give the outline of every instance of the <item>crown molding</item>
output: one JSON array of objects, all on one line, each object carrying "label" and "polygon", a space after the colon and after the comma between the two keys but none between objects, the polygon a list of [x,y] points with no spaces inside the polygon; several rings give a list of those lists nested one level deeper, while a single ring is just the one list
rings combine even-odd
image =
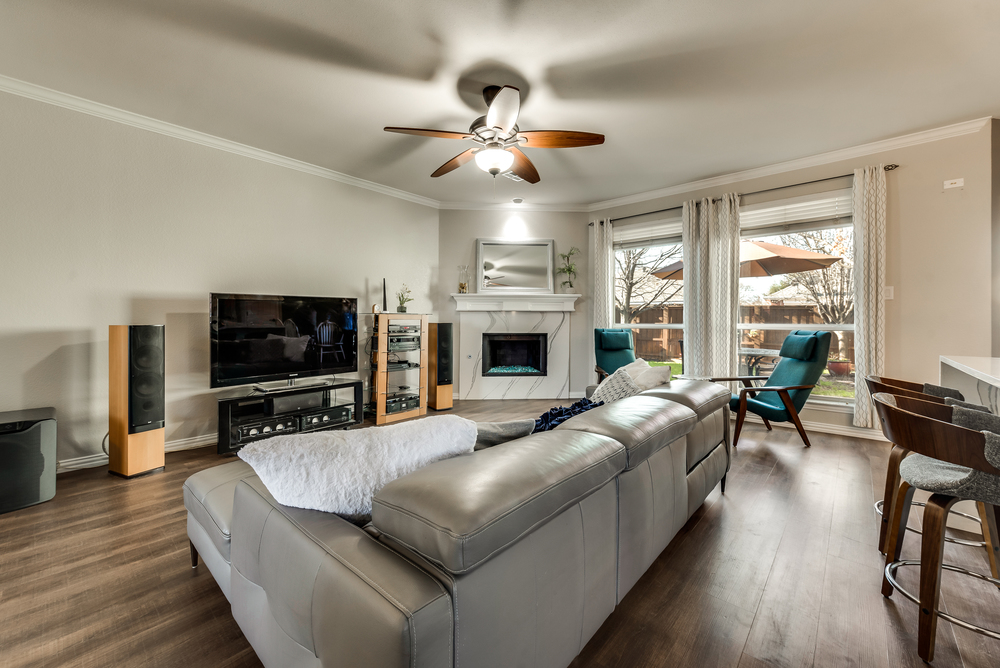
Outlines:
[{"label": "crown molding", "polygon": [[585,209],[589,212],[600,211],[611,208],[740,182],[862,157],[876,153],[898,149],[974,133],[980,131],[991,121],[993,117],[985,117],[951,125],[806,157],[766,166],[699,180],[655,190],[589,204]]},{"label": "crown molding", "polygon": [[240,143],[159,120],[6,76],[0,75],[0,91],[69,109],[115,122],[272,164],[430,207],[439,209],[440,203],[436,200],[345,174],[326,168]]},{"label": "crown molding", "polygon": [[586,204],[489,204],[466,202],[443,202],[240,143],[9,77],[0,74],[0,91],[69,109],[115,122],[216,149],[357,187],[436,209],[454,210],[580,212],[592,212],[684,193],[817,166],[877,153],[978,132],[993,118],[987,117],[762,167],[732,173],[622,197]]},{"label": "crown molding", "polygon": [[438,208],[442,210],[465,210],[488,211],[505,211],[516,212],[531,211],[577,213],[585,213],[589,211],[588,205],[582,204],[533,204],[524,202],[517,204],[512,202],[492,204],[488,203],[458,202],[440,202]]}]

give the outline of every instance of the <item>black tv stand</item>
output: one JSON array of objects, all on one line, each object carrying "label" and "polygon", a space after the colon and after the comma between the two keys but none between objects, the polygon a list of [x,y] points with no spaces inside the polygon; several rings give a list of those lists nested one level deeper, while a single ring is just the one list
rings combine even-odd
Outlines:
[{"label": "black tv stand", "polygon": [[[340,383],[326,383],[292,387],[272,388],[266,393],[259,393],[253,390],[247,394],[219,398],[218,444],[217,450],[220,455],[234,453],[248,443],[281,434],[296,433],[348,428],[363,422],[363,383],[359,381],[348,381]],[[351,401],[337,400],[337,390],[354,390]]]}]

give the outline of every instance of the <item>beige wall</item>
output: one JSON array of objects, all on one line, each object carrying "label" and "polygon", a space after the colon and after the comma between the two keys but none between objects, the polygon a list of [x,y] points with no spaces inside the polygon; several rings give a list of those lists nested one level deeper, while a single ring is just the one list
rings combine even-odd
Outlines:
[{"label": "beige wall", "polygon": [[[925,382],[938,380],[938,355],[991,355],[991,222],[992,218],[991,127],[988,123],[982,131],[830,164],[595,212],[591,218],[617,217],[679,205],[686,199],[717,196],[725,192],[747,193],[853,173],[853,169],[879,163],[897,163],[900,168],[887,173],[887,285],[894,287],[895,298],[887,303],[886,375]],[[754,196],[744,201],[763,201],[797,195],[827,187],[843,187],[843,179],[827,185],[820,184]],[[803,419],[848,424],[849,416],[812,410]],[[943,181],[964,177],[965,188],[943,190]]]},{"label": "beige wall", "polygon": [[507,238],[523,232],[523,238],[551,238],[555,240],[556,264],[561,265],[558,253],[566,253],[574,246],[581,250],[581,254],[574,256],[579,274],[572,289],[558,285],[566,278],[556,275],[556,293],[579,293],[584,296],[576,302],[576,309],[571,318],[571,352],[570,395],[582,397],[586,384],[595,382],[589,360],[592,355],[592,323],[587,214],[577,213],[525,211],[501,211],[441,210],[440,215],[440,281],[437,312],[439,322],[455,322],[457,340],[460,326],[451,293],[457,292],[458,280],[458,264],[469,264],[475,284],[475,242],[477,238],[499,237]]},{"label": "beige wall", "polygon": [[368,311],[379,296],[383,276],[391,292],[405,280],[415,295],[411,310],[432,311],[438,296],[438,210],[315,176],[8,94],[0,94],[0,224],[3,230],[0,263],[0,411],[52,405],[58,409],[59,460],[97,454],[107,427],[107,325],[156,322],[167,326],[167,441],[216,433],[216,402],[208,380],[208,296],[211,291],[346,296],[359,297],[359,310]]}]

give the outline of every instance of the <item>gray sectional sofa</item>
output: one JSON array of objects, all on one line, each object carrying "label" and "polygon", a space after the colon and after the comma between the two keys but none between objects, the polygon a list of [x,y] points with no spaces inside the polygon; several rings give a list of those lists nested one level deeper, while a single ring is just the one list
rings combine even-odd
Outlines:
[{"label": "gray sectional sofa", "polygon": [[720,385],[699,381],[679,380],[576,416],[552,430],[432,464],[387,484],[374,498],[372,523],[362,529],[332,514],[279,505],[247,465],[238,460],[196,473],[184,485],[189,538],[232,604],[233,615],[263,663],[270,667],[566,667],[666,546],[729,469],[729,390]]}]

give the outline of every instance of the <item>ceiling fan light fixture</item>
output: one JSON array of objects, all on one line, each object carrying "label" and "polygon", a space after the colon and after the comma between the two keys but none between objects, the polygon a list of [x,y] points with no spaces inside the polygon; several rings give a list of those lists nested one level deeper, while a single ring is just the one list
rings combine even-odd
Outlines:
[{"label": "ceiling fan light fixture", "polygon": [[509,169],[514,162],[514,158],[513,154],[501,148],[495,147],[479,150],[475,155],[475,160],[478,167],[482,170],[495,176]]}]

